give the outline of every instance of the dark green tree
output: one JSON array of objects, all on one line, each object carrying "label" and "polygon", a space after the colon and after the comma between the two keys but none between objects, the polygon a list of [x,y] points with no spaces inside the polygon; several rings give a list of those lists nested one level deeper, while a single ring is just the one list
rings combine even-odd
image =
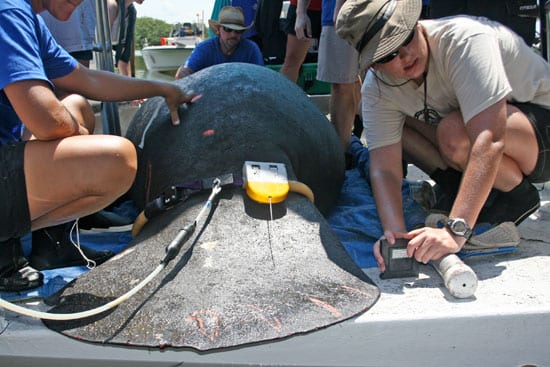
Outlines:
[{"label": "dark green tree", "polygon": [[149,17],[138,17],[136,21],[135,32],[135,46],[138,50],[142,48],[145,44],[152,45],[160,45],[160,41],[162,37],[169,37],[173,29],[173,25],[161,20],[156,19]]}]

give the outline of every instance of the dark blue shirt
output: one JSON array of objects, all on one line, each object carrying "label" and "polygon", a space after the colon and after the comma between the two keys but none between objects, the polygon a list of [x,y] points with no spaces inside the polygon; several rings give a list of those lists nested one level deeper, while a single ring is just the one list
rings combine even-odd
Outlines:
[{"label": "dark blue shirt", "polygon": [[239,44],[232,54],[229,56],[224,55],[221,49],[219,36],[216,37],[210,38],[198,44],[193,51],[185,63],[185,66],[196,72],[207,67],[219,64],[233,62],[240,62],[260,65],[264,65],[262,53],[256,43],[243,37]]},{"label": "dark blue shirt", "polygon": [[[249,25],[254,21],[258,5],[258,0],[232,0],[231,5],[235,7],[242,7],[243,13],[245,20],[245,25]],[[253,26],[243,34],[243,37],[249,38],[257,34],[254,26]]]},{"label": "dark blue shirt", "polygon": [[334,26],[334,22],[333,20],[335,5],[335,0],[322,0],[322,11],[321,16],[322,26]]}]

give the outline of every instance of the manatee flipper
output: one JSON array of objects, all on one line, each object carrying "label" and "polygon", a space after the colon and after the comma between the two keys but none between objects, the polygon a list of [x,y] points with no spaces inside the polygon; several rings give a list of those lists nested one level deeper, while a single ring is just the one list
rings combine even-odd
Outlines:
[{"label": "manatee flipper", "polygon": [[[273,207],[271,220],[268,206],[256,204],[248,199],[240,187],[225,191],[205,225],[199,224],[191,248],[177,257],[163,272],[138,294],[109,313],[89,319],[67,322],[47,321],[46,326],[77,339],[95,342],[154,347],[174,346],[208,350],[276,339],[321,328],[352,317],[369,309],[379,297],[379,290],[349,257],[323,217],[307,198],[292,192],[286,201]],[[129,250],[83,275],[57,296],[57,304],[50,312],[76,312],[117,297],[148,274],[164,256],[165,247],[185,224],[192,222],[206,199],[206,195],[199,195],[148,222]]]}]

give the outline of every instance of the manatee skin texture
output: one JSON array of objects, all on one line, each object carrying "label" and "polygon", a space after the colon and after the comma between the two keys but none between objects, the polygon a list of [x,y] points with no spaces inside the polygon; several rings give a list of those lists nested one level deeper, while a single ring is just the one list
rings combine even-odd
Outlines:
[{"label": "manatee skin texture", "polygon": [[201,98],[190,104],[179,109],[180,125],[172,126],[169,110],[162,97],[150,98],[138,111],[129,125],[126,136],[138,147],[138,171],[135,182],[129,194],[132,200],[141,208],[159,196],[166,188],[229,173],[241,176],[244,162],[248,160],[255,161],[285,163],[289,178],[304,183],[313,191],[317,208],[324,214],[335,204],[344,178],[344,162],[343,151],[333,126],[300,88],[280,74],[265,67],[241,63],[228,63],[207,68],[175,82],[187,93],[202,94]]}]

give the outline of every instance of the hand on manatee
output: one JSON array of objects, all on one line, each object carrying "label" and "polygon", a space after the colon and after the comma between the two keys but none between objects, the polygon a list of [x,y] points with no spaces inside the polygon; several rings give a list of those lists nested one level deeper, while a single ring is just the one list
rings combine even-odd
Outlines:
[{"label": "hand on manatee", "polygon": [[198,96],[191,92],[192,93],[187,94],[182,91],[178,86],[174,84],[170,84],[170,90],[169,88],[164,96],[167,105],[170,110],[172,123],[175,127],[180,124],[179,115],[179,108],[182,104],[185,105],[192,103],[198,99],[201,95]]}]

